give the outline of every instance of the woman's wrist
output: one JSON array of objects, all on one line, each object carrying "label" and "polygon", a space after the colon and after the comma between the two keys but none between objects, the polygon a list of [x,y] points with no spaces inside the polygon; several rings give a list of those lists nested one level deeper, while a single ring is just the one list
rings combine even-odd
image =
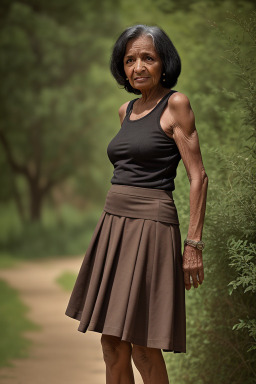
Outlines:
[{"label": "woman's wrist", "polygon": [[184,246],[187,245],[189,245],[200,250],[203,250],[205,246],[205,245],[204,241],[200,240],[196,240],[190,239],[187,237],[184,241]]}]

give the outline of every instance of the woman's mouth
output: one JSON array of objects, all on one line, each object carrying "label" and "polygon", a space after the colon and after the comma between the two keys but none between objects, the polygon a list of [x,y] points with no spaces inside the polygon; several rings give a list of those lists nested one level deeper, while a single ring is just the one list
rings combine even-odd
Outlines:
[{"label": "woman's mouth", "polygon": [[134,81],[142,82],[148,79],[148,77],[138,77],[134,78]]}]

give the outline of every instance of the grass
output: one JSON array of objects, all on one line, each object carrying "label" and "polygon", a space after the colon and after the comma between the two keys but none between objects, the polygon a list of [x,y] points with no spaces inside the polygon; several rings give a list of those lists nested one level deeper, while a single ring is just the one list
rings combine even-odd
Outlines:
[{"label": "grass", "polygon": [[10,268],[14,267],[17,263],[18,261],[10,254],[6,252],[2,253],[1,251],[0,254],[0,269],[6,268]]},{"label": "grass", "polygon": [[37,330],[41,328],[28,320],[26,316],[29,309],[22,303],[16,290],[10,287],[7,283],[0,279],[0,337],[1,341],[0,346],[0,366],[12,366],[11,360],[17,358],[23,358],[28,356],[31,343],[32,342],[24,337],[24,332],[30,330]]},{"label": "grass", "polygon": [[67,271],[65,272],[63,272],[56,280],[57,283],[66,291],[70,291],[73,289],[77,275],[71,272]]}]

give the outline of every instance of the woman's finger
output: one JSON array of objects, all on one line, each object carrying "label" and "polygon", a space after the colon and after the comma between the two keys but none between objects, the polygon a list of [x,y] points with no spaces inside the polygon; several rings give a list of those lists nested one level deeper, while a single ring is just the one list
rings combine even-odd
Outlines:
[{"label": "woman's finger", "polygon": [[204,269],[202,268],[200,268],[198,272],[198,275],[199,283],[202,284],[204,279]]},{"label": "woman's finger", "polygon": [[190,276],[189,271],[184,270],[184,278],[185,288],[188,290],[190,290],[191,286],[190,280]]},{"label": "woman's finger", "polygon": [[195,270],[191,271],[192,281],[193,279],[193,284],[194,288],[197,288],[198,287],[197,272],[198,271]]}]

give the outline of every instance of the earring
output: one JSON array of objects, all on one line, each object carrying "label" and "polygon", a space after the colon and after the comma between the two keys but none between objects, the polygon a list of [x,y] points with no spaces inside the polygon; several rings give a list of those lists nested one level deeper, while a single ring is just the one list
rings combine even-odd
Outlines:
[{"label": "earring", "polygon": [[165,73],[163,73],[163,79],[162,79],[164,83],[166,81],[165,77]]}]

